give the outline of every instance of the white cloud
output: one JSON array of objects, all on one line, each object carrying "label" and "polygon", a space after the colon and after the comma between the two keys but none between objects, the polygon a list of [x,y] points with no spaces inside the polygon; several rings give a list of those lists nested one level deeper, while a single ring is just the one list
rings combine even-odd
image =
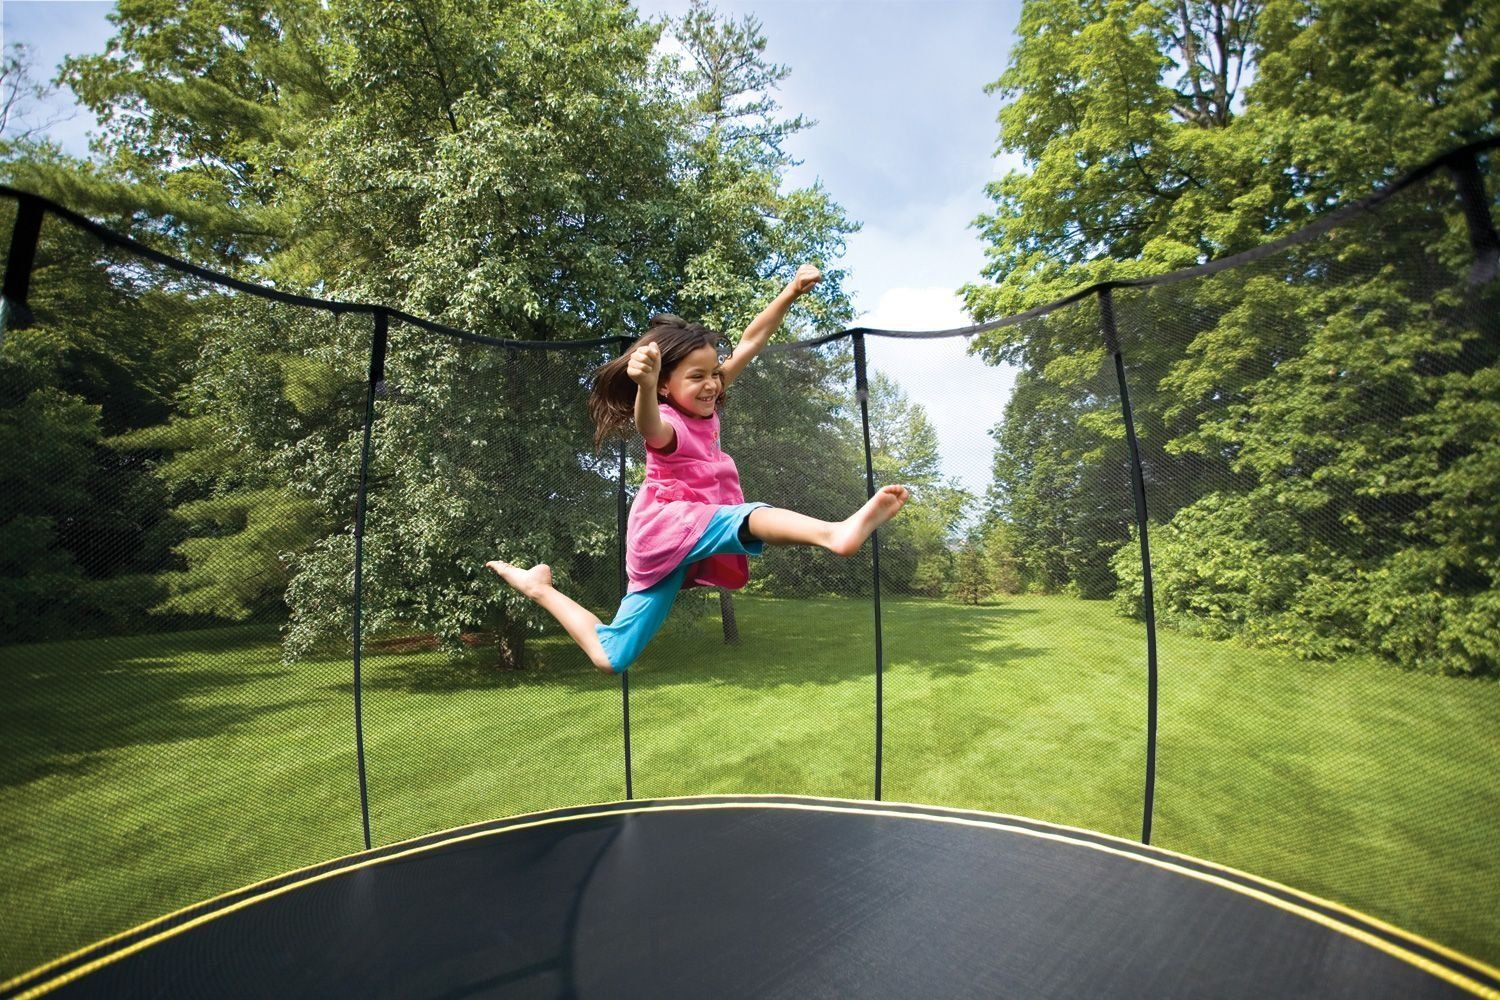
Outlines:
[{"label": "white cloud", "polygon": [[[978,182],[935,204],[887,205],[877,218],[847,240],[847,251],[839,263],[851,272],[846,284],[858,308],[869,308],[869,303],[897,288],[926,288],[945,285],[950,292],[969,282],[979,280],[985,257],[979,235],[969,224],[988,206]],[[920,329],[935,329],[931,323],[922,323]]]},{"label": "white cloud", "polygon": [[[969,338],[959,337],[925,340],[872,337],[866,340],[871,367],[896,381],[914,402],[922,404],[939,438],[944,474],[958,477],[965,486],[981,496],[989,484],[993,443],[987,432],[999,422],[1014,383],[1015,371],[1008,367],[993,367],[968,354]],[[874,308],[857,318],[856,325],[879,329],[908,330],[938,330],[965,326],[971,322],[951,287],[894,287],[880,296]]]},{"label": "white cloud", "polygon": [[940,330],[970,325],[971,321],[960,298],[952,288],[930,287],[896,287],[882,293],[873,308],[861,313],[857,321],[858,325],[879,329],[918,331]]}]

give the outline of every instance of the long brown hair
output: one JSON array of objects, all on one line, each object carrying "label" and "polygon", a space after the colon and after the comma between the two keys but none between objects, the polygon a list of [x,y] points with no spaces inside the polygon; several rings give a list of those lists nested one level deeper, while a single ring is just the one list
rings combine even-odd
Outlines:
[{"label": "long brown hair", "polygon": [[[593,377],[589,401],[589,411],[596,428],[595,441],[597,450],[610,435],[626,436],[634,423],[634,409],[638,386],[628,375],[627,368],[630,356],[637,348],[655,342],[662,356],[657,385],[663,384],[674,369],[692,352],[706,346],[719,349],[722,339],[720,334],[700,324],[688,322],[673,314],[658,314],[651,317],[647,331],[618,357],[597,369]],[[723,406],[724,395],[721,391],[715,403],[717,409]]]}]

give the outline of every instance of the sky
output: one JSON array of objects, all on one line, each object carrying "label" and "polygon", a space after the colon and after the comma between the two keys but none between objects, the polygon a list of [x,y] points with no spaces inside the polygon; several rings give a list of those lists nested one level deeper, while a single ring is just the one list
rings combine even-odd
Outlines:
[{"label": "sky", "polygon": [[[714,8],[729,18],[755,17],[767,39],[766,58],[792,70],[774,95],[787,116],[801,114],[818,122],[786,143],[798,162],[786,182],[799,187],[818,181],[861,227],[836,265],[849,272],[845,285],[858,311],[856,326],[930,331],[969,324],[955,290],[980,278],[985,255],[972,220],[990,208],[984,185],[1021,164],[1011,156],[995,156],[1002,98],[983,89],[1003,73],[1019,19],[1020,0],[717,0]],[[989,481],[990,428],[999,422],[1015,373],[986,366],[968,355],[963,338],[927,341],[869,338],[869,359],[925,408],[939,438],[945,471],[981,495]],[[62,56],[102,52],[113,31],[106,17],[115,4],[90,0],[0,0],[0,42],[28,46],[37,78],[51,78]],[[46,132],[68,152],[84,156],[94,120],[63,91],[52,108],[36,110],[29,119],[50,122]],[[636,7],[647,18],[681,15],[689,0],[637,0]]]}]

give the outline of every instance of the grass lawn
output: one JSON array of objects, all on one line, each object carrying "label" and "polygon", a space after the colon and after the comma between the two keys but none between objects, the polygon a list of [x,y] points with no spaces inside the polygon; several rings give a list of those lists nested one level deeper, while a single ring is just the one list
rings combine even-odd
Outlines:
[{"label": "grass lawn", "polygon": [[[7,752],[0,759],[0,912],[0,979],[200,898],[361,847],[348,659],[282,665],[272,630],[247,628],[3,648],[0,658],[0,711]],[[1161,637],[1161,727],[1153,843],[1263,875],[1370,913],[1494,964],[1500,961],[1500,866],[1494,858],[1500,799],[1500,684],[1411,675],[1365,660],[1323,664],[1167,633]],[[1114,617],[1106,603],[1029,596],[981,607],[925,602],[885,602],[883,798],[996,810],[1139,838],[1145,757],[1144,643],[1140,627]],[[872,797],[875,729],[872,616],[868,602],[789,601],[737,596],[742,646],[722,647],[715,613],[701,630],[665,633],[630,674],[633,790],[637,798],[733,791]],[[366,657],[364,719],[373,840],[380,844],[513,812],[625,797],[620,684],[595,673],[564,638],[540,639],[548,666],[530,675],[498,674],[476,658],[456,664],[435,653],[390,653]]]}]

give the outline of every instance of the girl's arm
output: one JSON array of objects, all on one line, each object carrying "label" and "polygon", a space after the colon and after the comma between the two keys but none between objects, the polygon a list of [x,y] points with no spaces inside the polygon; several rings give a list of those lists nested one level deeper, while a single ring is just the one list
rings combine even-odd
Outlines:
[{"label": "girl's arm", "polygon": [[627,374],[637,385],[634,413],[636,427],[647,444],[659,450],[669,450],[675,439],[675,433],[671,426],[662,420],[657,397],[657,388],[660,369],[660,348],[653,343],[636,349],[627,365]]},{"label": "girl's arm", "polygon": [[721,367],[724,385],[728,386],[757,354],[763,350],[772,335],[781,324],[792,303],[821,280],[821,273],[815,265],[805,264],[800,266],[794,278],[758,316],[746,328],[732,354]]}]

